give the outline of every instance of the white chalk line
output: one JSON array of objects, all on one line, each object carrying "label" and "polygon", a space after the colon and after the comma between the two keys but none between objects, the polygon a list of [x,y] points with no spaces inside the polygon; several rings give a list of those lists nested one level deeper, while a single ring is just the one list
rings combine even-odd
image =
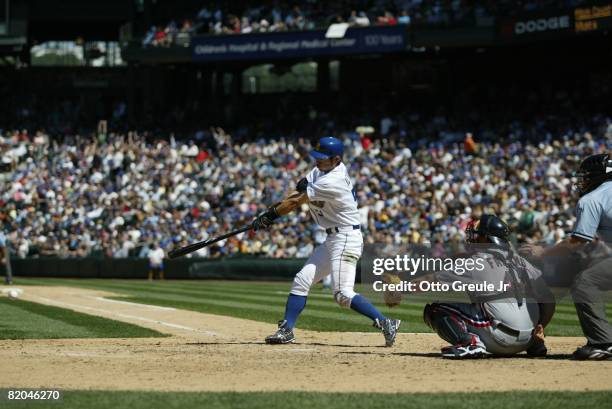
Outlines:
[{"label": "white chalk line", "polygon": [[[206,334],[212,336],[227,337],[219,333],[205,330],[201,330],[186,326],[158,320],[150,319],[143,317],[106,310],[104,309],[75,304],[68,303],[55,300],[40,296],[30,295],[30,297],[44,301],[48,304],[78,309],[82,309],[111,315],[146,322],[153,323],[168,327],[173,328]],[[267,349],[267,352],[278,353],[300,353],[317,351],[317,348],[275,348],[273,349]],[[95,297],[90,297],[98,300],[114,302],[125,304],[136,305],[143,307],[157,307],[159,306],[153,306],[128,302],[104,299],[103,297]],[[160,308],[166,308],[172,310],[177,310],[169,307],[159,307]]]},{"label": "white chalk line", "polygon": [[146,304],[124,301],[109,299],[103,297],[97,296],[89,296],[89,298],[92,298],[97,300],[111,303],[124,304],[133,306],[137,306],[145,308],[168,311],[176,311],[176,309],[171,307],[166,307]]},{"label": "white chalk line", "polygon": [[137,320],[145,322],[153,323],[172,328],[180,329],[195,332],[203,333],[212,336],[223,336],[216,332],[204,330],[201,330],[186,326],[167,322],[159,320],[150,319],[138,316],[130,315],[102,309],[75,304],[72,304],[58,301],[44,297],[31,295],[29,296],[44,301],[48,304],[92,311],[108,314],[129,319]]},{"label": "white chalk line", "polygon": [[8,294],[10,291],[15,290],[20,296],[24,291],[24,290],[20,288],[14,287],[9,287],[1,290],[2,294]]}]

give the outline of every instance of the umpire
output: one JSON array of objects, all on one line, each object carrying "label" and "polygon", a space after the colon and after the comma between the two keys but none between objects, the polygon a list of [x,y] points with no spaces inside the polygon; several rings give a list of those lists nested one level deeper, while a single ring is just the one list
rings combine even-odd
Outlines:
[{"label": "umpire", "polygon": [[566,256],[570,254],[578,255],[580,262],[579,272],[572,284],[572,295],[583,332],[587,339],[587,345],[577,348],[572,357],[578,360],[603,360],[612,358],[612,327],[606,317],[604,297],[605,291],[612,290],[612,199],[612,157],[608,154],[591,155],[583,160],[576,175],[577,179],[576,187],[581,195],[576,208],[576,220],[574,228],[570,236],[553,247],[545,250],[540,246],[526,245],[520,249],[536,258]]}]

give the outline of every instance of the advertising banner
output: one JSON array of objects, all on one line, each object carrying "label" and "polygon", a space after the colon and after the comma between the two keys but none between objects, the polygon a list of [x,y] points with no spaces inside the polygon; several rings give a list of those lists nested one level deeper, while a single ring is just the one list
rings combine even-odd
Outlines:
[{"label": "advertising banner", "polygon": [[503,19],[500,22],[499,29],[500,39],[503,41],[514,41],[553,38],[564,35],[573,34],[574,26],[573,14],[571,10],[563,12],[558,12],[554,14],[533,14],[521,16],[513,18]]},{"label": "advertising banner", "polygon": [[604,30],[612,28],[612,4],[606,4],[606,5],[578,7],[574,11],[575,29],[576,33]]},{"label": "advertising banner", "polygon": [[498,29],[500,40],[513,42],[525,40],[554,39],[563,36],[612,29],[612,2],[611,4],[587,5],[571,9],[545,13],[532,13],[516,17],[503,19],[500,20]]},{"label": "advertising banner", "polygon": [[266,33],[220,36],[205,36],[195,37],[192,41],[192,53],[194,61],[218,61],[276,59],[310,57],[328,55],[338,55],[398,52],[408,49],[406,26],[383,26],[348,29],[344,38],[330,39],[326,38],[324,30],[316,31]]}]

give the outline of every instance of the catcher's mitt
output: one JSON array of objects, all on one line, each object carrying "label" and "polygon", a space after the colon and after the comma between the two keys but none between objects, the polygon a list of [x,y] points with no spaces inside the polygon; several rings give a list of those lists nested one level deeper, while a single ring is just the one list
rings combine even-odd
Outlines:
[{"label": "catcher's mitt", "polygon": [[[384,302],[387,306],[392,308],[400,305],[402,297],[402,291],[391,291],[387,289],[383,293]],[[382,274],[382,279],[383,283],[388,284],[398,284],[402,281],[399,275],[392,273],[386,272]]]}]

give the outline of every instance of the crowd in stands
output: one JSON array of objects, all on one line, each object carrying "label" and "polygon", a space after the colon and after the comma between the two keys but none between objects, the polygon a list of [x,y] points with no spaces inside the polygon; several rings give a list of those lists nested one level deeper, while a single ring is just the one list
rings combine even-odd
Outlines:
[{"label": "crowd in stands", "polygon": [[[175,121],[149,124],[144,117],[138,120],[148,132],[126,132],[116,124],[126,125],[126,104],[119,100],[106,112],[85,100],[24,99],[13,102],[6,96],[3,127],[0,131],[0,226],[18,257],[54,255],[62,257],[97,255],[109,257],[144,256],[153,243],[159,243],[165,251],[227,231],[252,221],[259,212],[281,199],[314,164],[308,156],[311,142],[322,136],[336,135],[346,142],[345,160],[356,187],[365,239],[369,243],[443,243],[463,241],[463,231],[470,218],[489,211],[500,215],[511,224],[517,241],[533,241],[552,244],[573,228],[575,199],[570,175],[586,155],[612,150],[612,113],[608,105],[612,92],[611,71],[604,66],[600,70],[590,69],[586,75],[529,71],[527,82],[518,71],[514,78],[458,81],[454,99],[432,95],[429,102],[423,97],[414,103],[401,92],[367,96],[361,100],[351,92],[328,100],[289,93],[265,96],[238,107],[226,102],[222,109],[233,114],[224,122],[235,127],[202,129],[212,105],[185,97],[176,109],[168,102],[165,111],[182,113]],[[284,217],[268,231],[237,236],[223,245],[200,251],[200,255],[214,257],[235,254],[252,254],[276,257],[305,257],[326,235],[314,226],[305,207],[296,216]],[[99,118],[108,118],[108,128],[94,129]],[[86,132],[78,128],[78,124],[95,126]]]},{"label": "crowd in stands", "polygon": [[430,25],[469,24],[492,24],[493,17],[554,8],[565,9],[580,5],[585,0],[530,0],[516,1],[504,0],[500,1],[480,0],[475,1],[459,0],[352,0],[340,2],[319,2],[310,0],[297,3],[282,1],[267,2],[231,7],[215,2],[203,5],[198,11],[182,19],[151,26],[142,40],[143,47],[168,47],[174,45],[188,45],[190,36],[194,34],[247,34],[251,33],[308,30],[326,28],[333,23],[347,23],[351,26],[356,27],[375,25],[391,25],[416,23]]},{"label": "crowd in stands", "polygon": [[[308,157],[310,141],[303,138],[255,139],[235,138],[220,128],[211,128],[204,137],[191,142],[134,133],[123,134],[101,133],[94,137],[67,136],[58,141],[41,131],[31,135],[24,131],[4,132],[0,138],[0,151],[3,161],[0,171],[0,223],[17,257],[38,256],[80,257],[90,255],[111,257],[144,256],[153,243],[159,243],[165,251],[227,231],[249,222],[267,206],[280,200],[314,164]],[[463,133],[432,139],[413,140],[392,133],[395,118],[381,118],[370,131],[340,130],[335,134],[346,142],[345,162],[355,182],[366,242],[392,244],[461,242],[466,222],[486,211],[499,214],[512,225],[516,240],[553,244],[573,228],[575,196],[572,192],[571,173],[585,155],[612,149],[612,119],[599,114],[573,128],[555,127],[552,122],[540,121],[530,130],[515,123],[500,128],[494,139]],[[201,250],[197,255],[211,257],[250,253],[274,257],[306,257],[326,235],[311,222],[306,205],[294,216],[284,217],[268,231],[246,233],[226,241],[223,245]]]}]

